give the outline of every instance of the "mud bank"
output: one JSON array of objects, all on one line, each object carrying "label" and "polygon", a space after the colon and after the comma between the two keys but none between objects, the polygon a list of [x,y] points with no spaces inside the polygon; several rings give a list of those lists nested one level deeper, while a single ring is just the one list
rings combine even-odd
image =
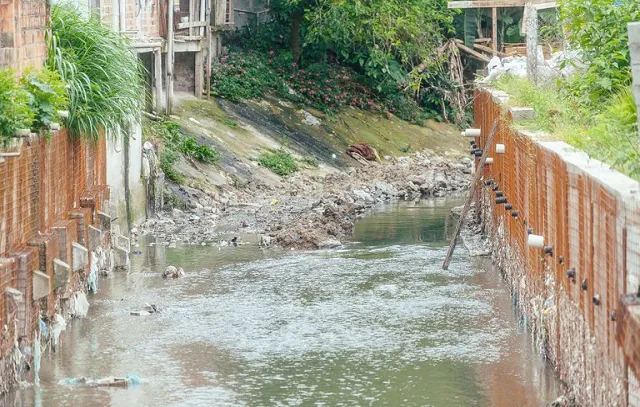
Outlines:
[{"label": "mud bank", "polygon": [[182,244],[215,245],[228,245],[230,234],[242,236],[246,240],[265,246],[272,246],[289,249],[311,249],[337,247],[352,234],[355,221],[364,215],[367,210],[379,203],[400,199],[408,200],[424,197],[437,197],[464,192],[468,188],[473,161],[467,157],[443,156],[427,151],[395,159],[358,168],[349,168],[344,171],[318,171],[319,174],[298,173],[277,183],[268,183],[255,179],[241,187],[221,193],[217,191],[207,193],[188,187],[180,187],[186,202],[186,209],[173,209],[144,224],[136,233],[154,235],[158,244],[173,246]]}]

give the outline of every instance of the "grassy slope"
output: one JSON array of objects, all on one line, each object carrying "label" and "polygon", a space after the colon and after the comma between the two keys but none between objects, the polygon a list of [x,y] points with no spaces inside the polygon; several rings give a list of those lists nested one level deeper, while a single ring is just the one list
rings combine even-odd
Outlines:
[{"label": "grassy slope", "polygon": [[[365,111],[350,109],[338,115],[328,116],[308,108],[309,112],[321,120],[321,125],[315,126],[305,124],[302,109],[274,98],[242,104],[233,104],[223,100],[204,100],[183,96],[175,109],[176,121],[190,134],[197,136],[202,143],[210,143],[220,150],[223,156],[222,169],[234,171],[230,167],[237,169],[239,162],[255,167],[250,161],[269,149],[276,149],[284,144],[296,157],[313,156],[319,163],[335,167],[353,166],[357,163],[345,154],[346,146],[355,143],[366,143],[377,149],[381,157],[408,155],[400,149],[410,146],[409,153],[427,148],[439,153],[464,154],[466,146],[457,129],[442,123],[428,122],[426,128],[412,125],[396,118],[391,119]],[[332,160],[333,153],[338,157]]]}]

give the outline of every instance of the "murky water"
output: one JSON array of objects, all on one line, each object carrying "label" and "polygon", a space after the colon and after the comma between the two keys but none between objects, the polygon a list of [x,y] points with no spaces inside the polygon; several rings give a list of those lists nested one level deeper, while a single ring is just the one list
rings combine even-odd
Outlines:
[{"label": "murky water", "polygon": [[[202,406],[367,405],[416,406],[540,406],[561,394],[561,388],[515,320],[508,291],[486,260],[470,260],[460,247],[448,272],[440,268],[454,224],[448,216],[451,203],[426,201],[386,207],[357,224],[354,243],[339,251],[275,254],[251,246],[222,248],[192,247],[169,249],[151,246],[132,259],[132,272],[101,280],[87,319],[74,321],[62,337],[59,352],[43,356],[40,388],[23,389],[16,402],[26,405]],[[120,376],[137,374],[144,382],[128,389],[83,388],[58,384],[62,379],[82,376],[91,377]],[[186,279],[167,281],[159,276],[168,264],[181,265],[187,272]],[[163,312],[145,317],[130,316],[130,312],[147,303],[158,305]]]}]

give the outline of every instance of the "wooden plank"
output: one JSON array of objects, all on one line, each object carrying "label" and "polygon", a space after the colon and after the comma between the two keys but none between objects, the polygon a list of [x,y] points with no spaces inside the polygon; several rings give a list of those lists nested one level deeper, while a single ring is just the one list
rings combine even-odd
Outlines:
[{"label": "wooden plank", "polygon": [[525,0],[506,0],[508,1],[500,0],[479,0],[477,1],[451,1],[447,3],[447,7],[451,9],[481,8],[511,7],[525,7]]},{"label": "wooden plank", "polygon": [[[481,8],[493,8],[516,7],[524,7],[528,3],[524,0],[477,0],[475,1],[451,1],[447,3],[447,7],[451,9]],[[557,1],[534,1],[530,3],[538,10],[558,7],[557,6]]]},{"label": "wooden plank", "polygon": [[[489,47],[479,44],[474,44],[474,48],[485,52],[492,53],[493,51],[493,49]],[[501,57],[508,57],[509,55],[505,53],[500,51],[496,51],[497,55]]]},{"label": "wooden plank", "polygon": [[493,56],[497,56],[498,48],[498,29],[497,31],[498,20],[497,22],[498,17],[497,8],[493,6],[492,11],[492,46]]},{"label": "wooden plank", "polygon": [[473,57],[481,61],[489,63],[490,59],[488,57],[481,53],[477,52],[461,43],[456,41],[456,44],[459,49],[466,52],[472,56]]},{"label": "wooden plank", "polygon": [[461,230],[464,225],[466,216],[469,210],[479,183],[480,183],[482,177],[485,164],[495,135],[498,127],[499,119],[496,119],[493,124],[490,134],[484,147],[482,157],[481,157],[466,201],[460,216],[460,218],[456,227],[454,235],[452,237],[449,248],[442,267],[444,270],[448,270],[452,257],[454,251],[456,246],[456,242]]},{"label": "wooden plank", "polygon": [[177,29],[193,28],[198,27],[206,27],[208,22],[204,21],[195,21],[197,22],[193,22],[181,23],[177,24]]}]

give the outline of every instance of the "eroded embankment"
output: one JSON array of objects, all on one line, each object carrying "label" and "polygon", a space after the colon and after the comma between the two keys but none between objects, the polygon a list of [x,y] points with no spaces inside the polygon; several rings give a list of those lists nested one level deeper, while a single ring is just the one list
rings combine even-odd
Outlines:
[{"label": "eroded embankment", "polygon": [[[211,146],[221,153],[219,165],[207,165],[182,156],[175,168],[186,178],[182,185],[168,184],[165,201],[170,210],[147,222],[136,232],[154,234],[160,244],[225,244],[232,234],[249,239],[253,237],[263,245],[275,245],[288,248],[316,248],[336,246],[351,234],[354,222],[368,208],[380,202],[401,198],[410,199],[426,196],[441,196],[465,190],[469,183],[472,161],[463,154],[465,145],[452,126],[430,122],[424,127],[350,108],[339,115],[329,116],[313,110],[307,111],[280,100],[272,99],[236,104],[224,101],[204,101],[184,96],[172,118],[188,135],[197,138],[198,143]],[[258,164],[257,158],[266,151],[284,148],[298,161],[301,171],[283,178]],[[365,143],[377,149],[382,161],[363,166],[345,153],[347,146],[356,143]]]},{"label": "eroded embankment", "polygon": [[207,207],[195,200],[189,210],[174,210],[144,224],[140,232],[154,234],[161,243],[169,245],[219,243],[227,233],[241,233],[260,236],[260,243],[265,246],[274,245],[286,248],[300,248],[304,249],[335,247],[351,235],[355,221],[363,215],[365,211],[378,203],[398,199],[413,199],[432,196],[442,196],[464,192],[469,185],[472,161],[466,157],[449,158],[427,153],[418,153],[385,163],[374,163],[368,166],[320,175],[295,174],[276,185],[255,181],[244,187],[234,191],[230,199],[224,199],[220,202],[214,201]]}]

